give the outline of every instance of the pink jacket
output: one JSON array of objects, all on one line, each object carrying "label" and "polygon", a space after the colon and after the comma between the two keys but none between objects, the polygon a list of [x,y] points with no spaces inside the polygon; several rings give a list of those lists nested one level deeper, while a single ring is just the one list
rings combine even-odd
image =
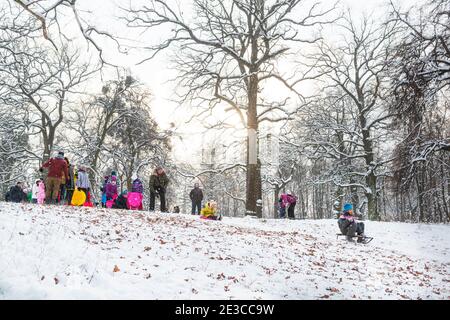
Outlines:
[{"label": "pink jacket", "polygon": [[41,181],[40,183],[39,181],[38,190],[38,198],[37,196],[38,201],[42,201],[44,200],[46,195],[45,194],[45,184]]},{"label": "pink jacket", "polygon": [[286,208],[287,204],[291,204],[296,203],[296,197],[290,194],[282,194],[280,197],[280,201],[279,201],[282,208]]}]

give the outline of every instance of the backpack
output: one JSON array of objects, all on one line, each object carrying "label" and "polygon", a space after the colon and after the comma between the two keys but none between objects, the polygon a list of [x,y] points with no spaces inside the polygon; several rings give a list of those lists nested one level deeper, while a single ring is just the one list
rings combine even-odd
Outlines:
[{"label": "backpack", "polygon": [[129,193],[128,194],[127,201],[127,205],[129,209],[133,210],[137,210],[141,207],[142,203],[142,199],[143,197],[141,193],[137,192],[131,192]]}]

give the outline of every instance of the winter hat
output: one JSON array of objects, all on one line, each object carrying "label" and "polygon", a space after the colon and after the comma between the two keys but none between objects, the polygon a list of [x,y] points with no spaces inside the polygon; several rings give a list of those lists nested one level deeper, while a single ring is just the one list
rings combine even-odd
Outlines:
[{"label": "winter hat", "polygon": [[344,206],[344,211],[349,211],[353,209],[353,208],[352,204],[348,203],[347,202]]},{"label": "winter hat", "polygon": [[116,175],[115,177],[114,174],[111,178],[111,181],[117,181]]},{"label": "winter hat", "polygon": [[59,151],[58,153],[58,157],[62,157],[63,159],[64,155],[64,152],[63,151]]}]

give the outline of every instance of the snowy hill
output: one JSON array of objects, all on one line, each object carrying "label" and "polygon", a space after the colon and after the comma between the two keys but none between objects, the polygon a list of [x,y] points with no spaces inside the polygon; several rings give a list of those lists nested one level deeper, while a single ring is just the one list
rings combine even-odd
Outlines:
[{"label": "snowy hill", "polygon": [[450,299],[450,226],[366,222],[367,233],[376,239],[368,245],[353,245],[336,239],[337,226],[334,220],[312,221],[290,221],[225,218],[223,222],[205,221],[189,215],[139,213],[126,211],[0,203],[0,299],[325,299]]}]

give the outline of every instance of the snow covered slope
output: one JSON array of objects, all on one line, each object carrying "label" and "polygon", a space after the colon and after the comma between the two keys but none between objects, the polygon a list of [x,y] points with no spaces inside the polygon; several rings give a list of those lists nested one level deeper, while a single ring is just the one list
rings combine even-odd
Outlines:
[{"label": "snow covered slope", "polygon": [[368,245],[347,244],[344,240],[336,240],[337,225],[335,220],[311,221],[290,221],[225,218],[221,222],[207,221],[188,215],[137,213],[128,211],[0,203],[0,299],[348,299],[450,299],[450,226],[366,222],[367,233],[376,239]]}]

